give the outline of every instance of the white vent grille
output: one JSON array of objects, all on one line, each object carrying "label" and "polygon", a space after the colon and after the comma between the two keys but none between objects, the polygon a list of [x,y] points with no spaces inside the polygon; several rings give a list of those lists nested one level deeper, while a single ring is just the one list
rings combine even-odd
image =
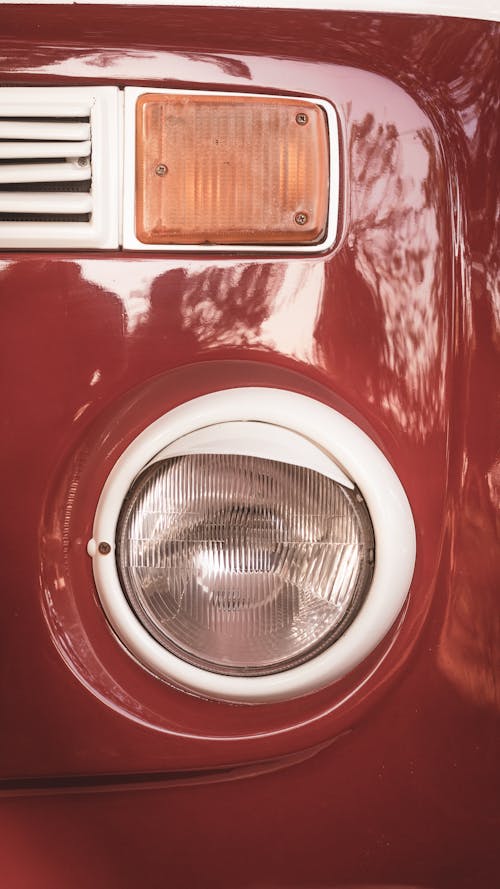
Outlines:
[{"label": "white vent grille", "polygon": [[0,248],[33,249],[117,248],[119,243],[119,175],[121,163],[119,139],[119,90],[113,87],[81,88],[28,88],[0,87]]}]

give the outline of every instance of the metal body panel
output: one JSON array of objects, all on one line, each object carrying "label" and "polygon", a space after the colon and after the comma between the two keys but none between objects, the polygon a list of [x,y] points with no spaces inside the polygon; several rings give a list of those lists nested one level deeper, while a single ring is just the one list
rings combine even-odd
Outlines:
[{"label": "metal body panel", "polygon": [[[494,295],[498,260],[495,209],[498,149],[495,79],[498,30],[493,24],[433,18],[299,11],[78,8],[46,7],[37,22],[30,10],[5,6],[1,13],[2,82],[13,84],[103,83],[299,94],[328,99],[339,108],[345,170],[341,238],[334,250],[320,257],[249,256],[0,254],[0,305],[3,421],[2,458],[1,786],[4,795],[42,793],[42,798],[3,799],[2,853],[10,886],[104,886],[247,887],[468,889],[493,886],[496,878],[498,708],[498,567],[495,561],[500,481],[495,413],[500,326]],[[97,603],[86,546],[100,489],[113,463],[133,437],[171,406],[222,387],[259,385],[296,390],[330,404],[360,425],[384,451],[406,488],[417,527],[417,565],[405,613],[372,657],[344,680],[313,696],[272,706],[238,706],[201,700],[169,687],[144,671],[118,645]]]}]

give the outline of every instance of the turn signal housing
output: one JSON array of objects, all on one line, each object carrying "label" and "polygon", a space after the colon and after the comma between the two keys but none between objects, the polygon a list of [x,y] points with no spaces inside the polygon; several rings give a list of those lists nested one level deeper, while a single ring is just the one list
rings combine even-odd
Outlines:
[{"label": "turn signal housing", "polygon": [[135,232],[140,243],[156,245],[318,245],[327,237],[330,185],[329,137],[327,115],[322,106],[306,100],[278,97],[180,93],[145,93],[136,102],[136,169]]}]

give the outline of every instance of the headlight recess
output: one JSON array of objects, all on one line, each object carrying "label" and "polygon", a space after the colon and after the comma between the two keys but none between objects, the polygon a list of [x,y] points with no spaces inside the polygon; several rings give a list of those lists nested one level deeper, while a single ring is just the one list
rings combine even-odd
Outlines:
[{"label": "headlight recess", "polygon": [[99,500],[89,552],[102,605],[115,632],[135,658],[160,677],[204,696],[243,702],[269,702],[310,693],[347,673],[377,645],[400,611],[409,588],[415,557],[415,531],[407,497],[389,462],[365,433],[335,410],[304,395],[265,388],[246,388],[203,395],[168,412],[137,437],[113,467]]}]

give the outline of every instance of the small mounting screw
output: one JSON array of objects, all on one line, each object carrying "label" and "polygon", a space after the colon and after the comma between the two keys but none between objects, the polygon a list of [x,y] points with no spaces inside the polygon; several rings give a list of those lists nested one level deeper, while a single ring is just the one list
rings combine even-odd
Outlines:
[{"label": "small mounting screw", "polygon": [[156,175],[160,176],[164,176],[168,171],[168,169],[166,165],[162,163],[161,163],[156,166],[155,171]]},{"label": "small mounting screw", "polygon": [[300,212],[299,212],[294,217],[296,224],[301,225],[301,226],[306,224],[308,217],[306,213]]},{"label": "small mounting screw", "polygon": [[88,157],[79,157],[77,161],[77,162],[79,166],[84,167],[88,165],[89,161]]},{"label": "small mounting screw", "polygon": [[306,125],[308,122],[308,115],[302,112],[299,112],[296,116],[296,123],[302,126]]},{"label": "small mounting screw", "polygon": [[98,550],[100,554],[105,555],[109,554],[111,551],[111,547],[109,543],[105,542],[101,542],[98,546]]}]

